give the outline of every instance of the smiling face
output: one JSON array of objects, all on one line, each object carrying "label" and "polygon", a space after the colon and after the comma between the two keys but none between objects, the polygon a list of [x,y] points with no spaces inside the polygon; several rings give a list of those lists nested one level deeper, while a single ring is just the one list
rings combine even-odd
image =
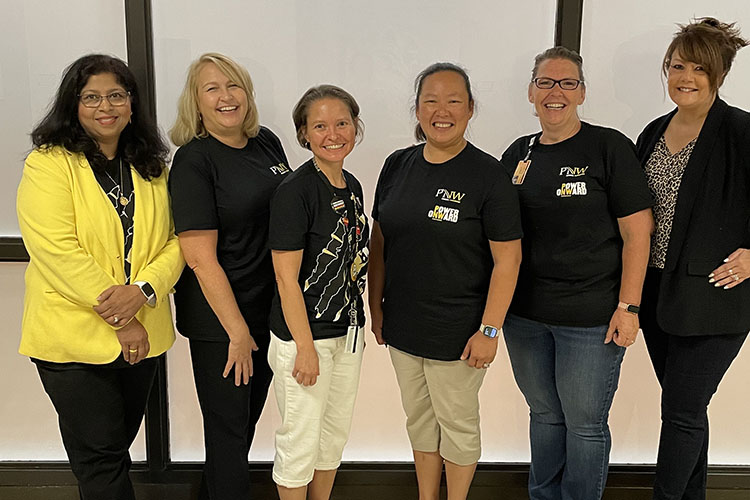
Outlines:
[{"label": "smiling face", "polygon": [[[107,98],[103,98],[98,107],[94,108],[85,107],[79,100],[78,109],[78,119],[85,132],[95,140],[104,154],[111,158],[116,153],[120,135],[129,122],[132,113],[130,99],[122,106],[112,106]],[[101,73],[90,77],[80,92],[80,96],[93,95],[106,96],[116,92],[127,93],[126,89],[118,82],[116,76],[111,73]]]},{"label": "smiling face", "polygon": [[473,103],[470,99],[465,80],[460,74],[453,71],[440,71],[424,78],[417,101],[416,114],[417,119],[429,145],[438,149],[449,149],[455,146],[462,146],[465,141],[464,136],[469,121],[473,114]]},{"label": "smiling face", "polygon": [[694,109],[701,110],[710,108],[716,96],[716,92],[712,90],[710,79],[703,66],[697,63],[684,60],[676,48],[672,54],[667,72],[667,83],[669,96],[679,109],[685,110]]},{"label": "smiling face", "polygon": [[[555,84],[551,89],[540,89],[531,81],[528,90],[528,100],[533,104],[543,129],[563,128],[574,127],[579,121],[577,113],[577,106],[583,104],[585,97],[585,87],[582,83],[574,90],[564,90],[560,88],[559,84]],[[547,59],[540,63],[536,74],[536,78],[550,78],[555,80],[570,79],[579,80],[580,76],[576,64],[566,59]]]},{"label": "smiling face", "polygon": [[210,134],[219,139],[235,139],[243,136],[242,127],[248,108],[248,100],[246,92],[238,83],[233,81],[222,72],[213,62],[204,65],[198,73],[197,84],[198,108],[204,126]]},{"label": "smiling face", "polygon": [[353,150],[356,138],[356,125],[349,108],[344,101],[334,98],[322,98],[311,103],[308,108],[304,136],[308,143],[311,150],[319,163],[341,166],[345,157]]}]

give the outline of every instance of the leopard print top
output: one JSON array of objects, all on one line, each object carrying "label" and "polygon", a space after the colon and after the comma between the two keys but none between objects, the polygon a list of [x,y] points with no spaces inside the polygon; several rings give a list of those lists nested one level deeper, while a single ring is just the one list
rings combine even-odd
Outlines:
[{"label": "leopard print top", "polygon": [[683,149],[672,155],[667,146],[663,135],[657,143],[646,164],[645,171],[649,186],[655,201],[653,212],[655,220],[656,229],[651,241],[651,249],[649,261],[649,266],[664,269],[666,255],[669,242],[679,189],[684,171],[695,145],[697,138],[688,143]]}]

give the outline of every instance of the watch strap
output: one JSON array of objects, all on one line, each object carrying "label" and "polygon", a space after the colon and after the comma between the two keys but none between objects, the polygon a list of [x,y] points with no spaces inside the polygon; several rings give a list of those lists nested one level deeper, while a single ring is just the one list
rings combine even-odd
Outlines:
[{"label": "watch strap", "polygon": [[617,307],[626,311],[634,314],[638,314],[640,311],[640,306],[632,304],[630,304],[620,301]]}]

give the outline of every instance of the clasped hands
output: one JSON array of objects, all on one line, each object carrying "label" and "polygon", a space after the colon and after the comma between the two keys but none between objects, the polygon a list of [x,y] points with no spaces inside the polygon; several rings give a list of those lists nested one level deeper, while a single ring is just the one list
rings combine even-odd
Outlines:
[{"label": "clasped hands", "polygon": [[113,285],[102,292],[97,298],[99,304],[93,307],[94,311],[98,313],[103,320],[114,327],[122,326],[127,324],[147,301],[146,297],[137,285]]},{"label": "clasped hands", "polygon": [[146,297],[137,285],[114,285],[103,291],[97,299],[100,303],[92,308],[106,322],[115,328],[120,327],[116,332],[125,361],[132,365],[138,363],[148,355],[150,348],[147,331],[139,321],[134,316],[146,302]]}]

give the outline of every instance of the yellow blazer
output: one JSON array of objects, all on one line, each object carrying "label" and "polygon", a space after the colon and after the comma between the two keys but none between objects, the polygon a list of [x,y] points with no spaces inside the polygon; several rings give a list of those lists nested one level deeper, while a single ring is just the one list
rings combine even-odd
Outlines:
[{"label": "yellow blazer", "polygon": [[[27,157],[17,197],[17,212],[22,236],[30,258],[25,277],[26,284],[20,354],[54,362],[79,362],[102,364],[114,361],[122,351],[114,330],[93,309],[100,293],[112,285],[124,284],[124,238],[120,220],[83,154],[71,153],[61,147],[35,150]],[[131,253],[131,282],[148,281],[156,292],[156,307],[144,305],[136,316],[148,332],[150,345],[149,357],[160,355],[175,342],[169,295],[183,268],[184,262],[174,231],[169,203],[166,172],[158,178],[146,181],[131,167],[135,195],[134,232]]]}]

